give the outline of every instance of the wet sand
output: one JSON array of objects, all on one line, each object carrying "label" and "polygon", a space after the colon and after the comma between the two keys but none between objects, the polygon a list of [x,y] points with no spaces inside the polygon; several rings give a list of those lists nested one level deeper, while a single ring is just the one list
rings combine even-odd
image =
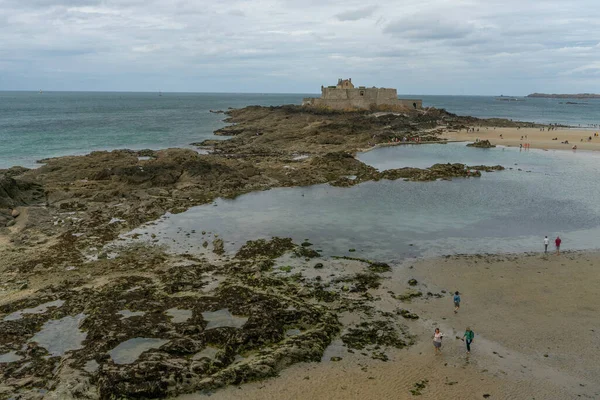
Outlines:
[{"label": "wet sand", "polygon": [[[223,389],[211,395],[211,399],[407,399],[415,397],[410,393],[416,383],[427,379],[426,387],[421,392],[421,399],[483,399],[486,394],[491,399],[549,399],[600,398],[600,348],[598,344],[600,337],[600,306],[597,300],[597,289],[600,285],[600,253],[568,253],[563,255],[475,256],[432,259],[406,263],[396,268],[377,294],[382,297],[378,308],[389,311],[401,306],[421,316],[419,320],[406,322],[411,332],[417,335],[417,344],[405,350],[388,351],[390,361],[384,362],[345,352],[340,362],[302,363],[283,371],[278,378]],[[409,277],[419,280],[418,289],[435,293],[445,290],[447,294],[441,298],[420,299],[404,305],[385,295],[388,290],[398,292],[405,289]],[[463,342],[454,337],[463,335],[466,326],[470,326],[476,334],[472,354],[467,357]],[[442,355],[435,357],[430,337],[437,325],[445,335]],[[459,289],[463,300],[461,310],[455,316],[450,293]],[[207,396],[192,393],[179,399],[201,399]]]},{"label": "wet sand", "polygon": [[[539,128],[491,128],[481,127],[478,132],[454,131],[446,132],[441,136],[449,140],[474,141],[478,138],[482,140],[489,140],[492,144],[517,147],[521,144],[529,143],[531,148],[548,149],[556,149],[571,150],[575,144],[579,150],[600,150],[600,137],[594,137],[594,133],[599,132],[599,130],[588,130],[560,128],[556,130],[548,131],[540,131]],[[527,139],[521,140],[521,136],[527,135]],[[591,135],[592,141],[588,143],[587,139]],[[569,144],[562,144],[560,143],[568,140]],[[504,139],[499,138],[501,133]],[[558,138],[558,140],[551,140],[554,138]]]}]

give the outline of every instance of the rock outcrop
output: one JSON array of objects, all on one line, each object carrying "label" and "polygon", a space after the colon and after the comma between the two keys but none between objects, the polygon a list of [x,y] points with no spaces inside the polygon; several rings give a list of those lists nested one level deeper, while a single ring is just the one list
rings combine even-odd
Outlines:
[{"label": "rock outcrop", "polygon": [[492,144],[491,144],[489,140],[480,140],[475,142],[467,144],[467,147],[486,148],[495,148],[496,146]]}]

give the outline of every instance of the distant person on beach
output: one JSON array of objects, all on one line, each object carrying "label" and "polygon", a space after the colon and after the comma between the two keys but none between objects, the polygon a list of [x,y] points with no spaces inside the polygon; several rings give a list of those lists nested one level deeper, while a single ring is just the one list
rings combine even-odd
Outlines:
[{"label": "distant person on beach", "polygon": [[467,327],[464,335],[463,336],[466,346],[467,350],[467,354],[469,354],[471,349],[471,345],[474,339],[474,333],[471,329],[470,327]]},{"label": "distant person on beach", "polygon": [[456,291],[454,296],[453,299],[455,308],[454,313],[457,313],[460,307],[460,305],[461,299],[458,291]]},{"label": "distant person on beach", "polygon": [[557,238],[555,240],[556,251],[556,255],[560,255],[560,247],[562,240],[557,235]]},{"label": "distant person on beach", "polygon": [[543,252],[547,253],[548,251],[549,240],[547,236],[545,236],[544,241],[544,247],[545,251]]},{"label": "distant person on beach", "polygon": [[434,334],[433,338],[433,342],[435,350],[436,355],[441,353],[441,348],[443,335],[440,331],[439,328],[436,328]]}]

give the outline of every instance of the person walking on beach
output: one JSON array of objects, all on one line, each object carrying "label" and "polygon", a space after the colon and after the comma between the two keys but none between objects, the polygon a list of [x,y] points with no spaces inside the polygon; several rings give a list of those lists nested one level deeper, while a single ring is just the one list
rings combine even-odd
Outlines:
[{"label": "person walking on beach", "polygon": [[433,338],[433,342],[435,350],[435,354],[441,354],[441,348],[443,335],[440,331],[439,328],[436,328],[434,334]]},{"label": "person walking on beach", "polygon": [[545,236],[544,241],[544,247],[545,251],[544,251],[547,255],[548,250],[549,240],[547,236]]},{"label": "person walking on beach", "polygon": [[458,291],[456,291],[454,296],[453,299],[455,308],[454,313],[456,314],[458,311],[460,307],[460,305],[461,299]]},{"label": "person walking on beach", "polygon": [[474,339],[474,333],[471,329],[470,327],[467,327],[464,336],[463,334],[463,339],[465,342],[467,350],[467,354],[470,354],[471,346],[472,343]]},{"label": "person walking on beach", "polygon": [[560,246],[562,241],[558,235],[557,238],[555,240],[556,251],[556,255],[560,255]]}]

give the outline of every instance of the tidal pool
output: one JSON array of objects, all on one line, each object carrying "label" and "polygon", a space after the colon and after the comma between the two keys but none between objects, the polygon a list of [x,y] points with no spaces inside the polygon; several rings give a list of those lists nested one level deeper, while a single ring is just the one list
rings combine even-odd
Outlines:
[{"label": "tidal pool", "polygon": [[542,251],[544,235],[553,238],[560,234],[565,249],[597,249],[600,235],[600,178],[600,153],[586,152],[528,150],[501,147],[490,149],[467,148],[463,142],[443,145],[400,146],[380,149],[359,155],[359,159],[379,169],[397,168],[406,166],[427,167],[439,162],[459,162],[471,165],[504,165],[507,171],[486,173],[480,178],[459,178],[451,181],[419,182],[392,181],[366,182],[347,188],[318,185],[307,187],[285,188],[249,193],[232,200],[218,199],[214,204],[195,207],[183,213],[162,218],[154,225],[141,227],[131,233],[148,233],[137,240],[148,240],[151,234],[175,251],[203,252],[201,242],[207,238],[198,232],[212,232],[224,238],[226,251],[235,251],[248,240],[274,236],[291,237],[299,244],[307,238],[323,251],[323,256],[348,255],[392,261],[421,256],[433,256],[461,253],[490,253]]},{"label": "tidal pool", "polygon": [[228,309],[222,309],[212,312],[203,312],[202,315],[203,319],[208,322],[205,330],[221,327],[229,327],[240,328],[247,322],[248,318],[246,317],[241,317],[232,315]]},{"label": "tidal pool", "polygon": [[10,352],[4,354],[0,354],[0,363],[9,363],[19,361],[24,358],[23,357],[18,355],[14,350]]},{"label": "tidal pool", "polygon": [[165,311],[165,313],[170,317],[172,322],[175,323],[181,323],[185,322],[190,319],[193,315],[193,311],[192,310],[180,309],[176,308],[172,308]]},{"label": "tidal pool", "polygon": [[23,309],[12,313],[4,317],[3,321],[11,321],[18,320],[22,318],[24,314],[41,314],[46,312],[49,308],[56,307],[60,307],[64,304],[64,300],[57,300],[53,301],[44,303],[32,308]]},{"label": "tidal pool", "polygon": [[29,341],[38,343],[38,345],[44,348],[49,352],[50,356],[63,356],[66,352],[83,348],[83,341],[87,338],[87,333],[80,330],[79,327],[81,323],[85,318],[85,314],[82,313],[75,316],[69,316],[56,320],[47,321],[42,327],[42,329]]},{"label": "tidal pool", "polygon": [[119,345],[108,353],[116,364],[130,364],[134,362],[145,352],[152,349],[157,348],[168,342],[168,340],[153,338],[137,338],[133,338],[119,344]]}]

